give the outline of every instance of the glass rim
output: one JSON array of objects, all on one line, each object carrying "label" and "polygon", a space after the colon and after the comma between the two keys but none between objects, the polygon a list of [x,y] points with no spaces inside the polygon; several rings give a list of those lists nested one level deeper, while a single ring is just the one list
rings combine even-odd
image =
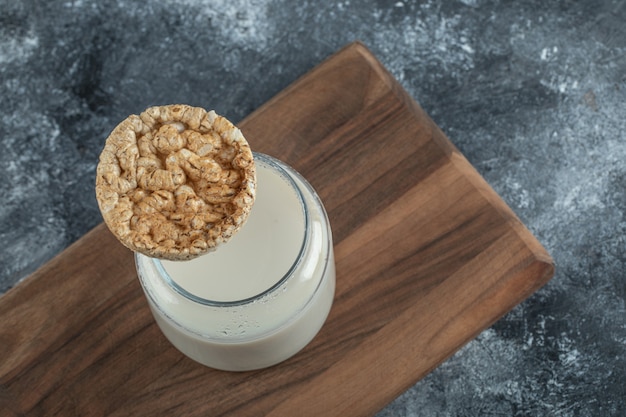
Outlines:
[{"label": "glass rim", "polygon": [[271,286],[257,294],[237,300],[225,301],[213,300],[198,296],[185,289],[172,278],[166,270],[158,258],[147,257],[155,267],[161,280],[171,288],[183,297],[198,304],[215,307],[234,307],[249,304],[262,299],[275,291],[293,276],[305,255],[310,233],[310,217],[308,208],[305,202],[302,192],[289,171],[295,172],[292,168],[283,162],[275,158],[265,154],[257,152],[253,152],[255,161],[258,160],[267,165],[285,179],[295,192],[304,216],[304,233],[301,246],[299,251],[290,267],[284,275]]}]

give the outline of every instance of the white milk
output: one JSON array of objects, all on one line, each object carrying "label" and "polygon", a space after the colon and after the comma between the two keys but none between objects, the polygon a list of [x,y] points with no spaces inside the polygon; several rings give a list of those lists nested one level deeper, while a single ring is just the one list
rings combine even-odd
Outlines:
[{"label": "white milk", "polygon": [[303,247],[305,234],[305,211],[300,196],[288,178],[278,175],[266,166],[258,163],[257,181],[258,185],[258,197],[244,227],[232,237],[230,241],[216,251],[187,262],[162,261],[164,268],[177,284],[196,296],[215,301],[233,301],[242,300],[258,295],[274,285],[287,273]]},{"label": "white milk", "polygon": [[316,335],[328,315],[334,295],[335,275],[331,232],[326,214],[315,192],[301,176],[275,159],[261,154],[255,154],[257,169],[257,196],[248,220],[239,232],[214,252],[190,261],[178,262],[160,261],[136,254],[138,273],[155,319],[166,337],[181,351],[196,361],[215,368],[240,371],[267,367],[286,359],[299,351]]}]

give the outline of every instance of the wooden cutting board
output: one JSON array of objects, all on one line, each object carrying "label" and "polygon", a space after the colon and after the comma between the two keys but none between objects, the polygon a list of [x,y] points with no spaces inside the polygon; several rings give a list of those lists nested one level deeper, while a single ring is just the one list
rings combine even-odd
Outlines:
[{"label": "wooden cutting board", "polygon": [[0,415],[209,416],[225,415],[250,416],[360,416],[374,414],[550,279],[555,269],[547,252],[410,96],[363,45],[355,42],[335,54],[246,118],[240,126],[254,150],[276,156],[296,168],[315,186],[327,208],[334,234],[337,272],[336,298],[327,322],[312,343],[290,360],[269,369],[242,373],[221,372],[198,365],[170,346],[153,321],[135,274],[132,253],[121,246],[101,224],[0,299]]}]

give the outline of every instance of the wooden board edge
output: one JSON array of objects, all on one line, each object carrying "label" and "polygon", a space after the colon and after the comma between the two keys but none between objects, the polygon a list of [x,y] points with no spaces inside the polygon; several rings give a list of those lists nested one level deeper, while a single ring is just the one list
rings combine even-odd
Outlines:
[{"label": "wooden board edge", "polygon": [[363,48],[367,48],[360,42],[356,41],[346,45],[326,58],[309,70],[293,81],[287,86],[252,112],[236,124],[243,130],[247,124],[251,123],[252,119],[259,117],[268,109],[274,106],[276,102],[282,101],[284,97],[292,94],[293,90],[297,89],[311,79],[315,78],[317,73],[324,68],[328,66],[329,63],[339,58],[346,53],[359,53]]}]

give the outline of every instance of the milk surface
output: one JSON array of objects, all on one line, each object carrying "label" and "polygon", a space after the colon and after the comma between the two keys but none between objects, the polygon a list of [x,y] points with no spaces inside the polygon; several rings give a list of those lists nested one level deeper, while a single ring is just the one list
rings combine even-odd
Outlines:
[{"label": "milk surface", "polygon": [[225,302],[242,300],[258,295],[277,284],[289,271],[302,249],[305,235],[305,214],[303,204],[293,185],[288,177],[276,173],[265,164],[257,162],[257,195],[248,219],[242,228],[225,244],[220,245],[217,250],[190,261],[160,261],[174,282],[192,294],[208,300]]}]

